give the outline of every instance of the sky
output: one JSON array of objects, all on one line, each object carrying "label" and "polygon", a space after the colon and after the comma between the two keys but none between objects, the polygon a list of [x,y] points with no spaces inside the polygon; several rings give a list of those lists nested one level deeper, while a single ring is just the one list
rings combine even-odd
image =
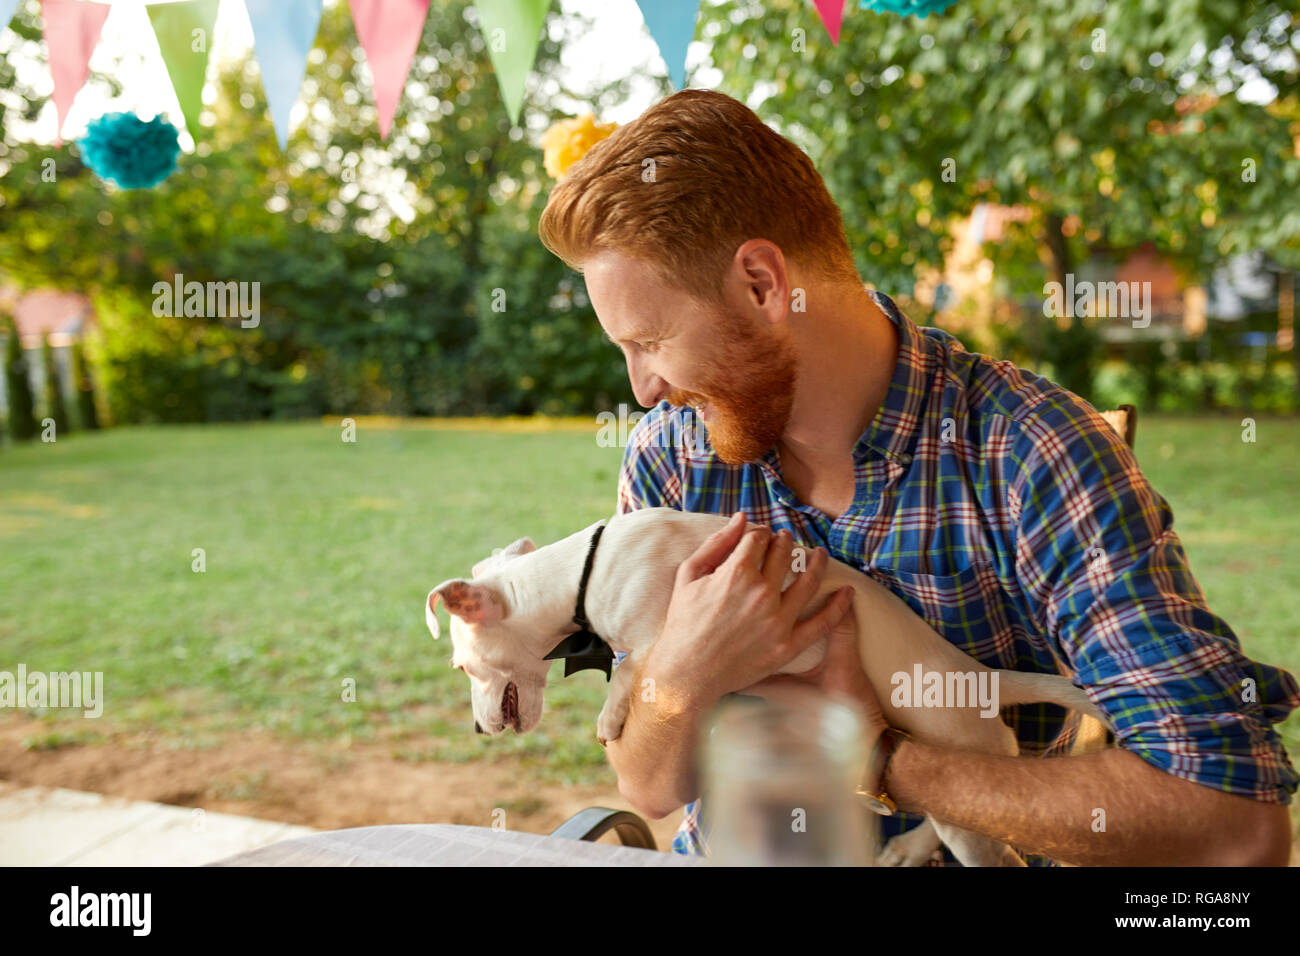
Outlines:
[{"label": "sky", "polygon": [[[75,101],[63,128],[65,140],[75,140],[83,133],[88,121],[109,111],[134,111],[146,119],[165,111],[181,130],[181,145],[188,150],[192,146],[160,54],[142,0],[113,0],[100,41],[91,60],[92,69],[114,73],[124,86],[123,95],[115,100],[93,85],[84,88]],[[595,22],[590,33],[564,44],[561,61],[574,90],[581,90],[603,79],[614,79],[645,62],[662,75],[667,72],[645,25],[635,0],[554,0],[560,8],[589,17]],[[253,39],[245,7],[240,0],[222,0],[212,52],[213,59],[241,57],[252,45]],[[45,94],[52,90],[52,80],[42,60],[18,49],[14,33],[0,27],[0,55],[15,57],[21,79]],[[658,91],[648,82],[636,85],[628,102],[598,119],[626,124],[654,101]],[[48,104],[36,123],[19,125],[14,131],[20,139],[48,144],[55,141],[56,121],[53,103]],[[694,65],[703,57],[708,45],[697,41],[691,48],[687,63]],[[292,122],[296,123],[307,107],[301,101],[296,107]],[[699,85],[710,85],[705,77],[697,78]],[[346,0],[326,0],[327,7]],[[122,62],[114,69],[113,64],[120,56]]]}]

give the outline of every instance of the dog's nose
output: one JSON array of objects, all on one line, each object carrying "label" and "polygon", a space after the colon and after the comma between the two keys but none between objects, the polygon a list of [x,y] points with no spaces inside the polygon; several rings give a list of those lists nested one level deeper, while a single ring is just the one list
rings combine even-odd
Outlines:
[{"label": "dog's nose", "polygon": [[485,733],[480,724],[476,719],[474,725],[476,733],[481,734]]}]

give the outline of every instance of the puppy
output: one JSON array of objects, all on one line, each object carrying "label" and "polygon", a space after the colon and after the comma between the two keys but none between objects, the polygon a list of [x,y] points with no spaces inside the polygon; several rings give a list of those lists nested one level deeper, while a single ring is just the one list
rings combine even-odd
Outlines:
[{"label": "puppy", "polygon": [[[585,578],[584,607],[592,631],[627,657],[614,673],[608,697],[597,720],[597,735],[602,744],[618,738],[627,715],[638,667],[662,629],[679,565],[729,520],[725,517],[656,507],[613,517],[606,523],[596,548],[591,545],[600,523],[540,549],[524,537],[473,566],[472,579],[449,579],[431,590],[425,606],[426,622],[435,640],[441,635],[436,610],[440,599],[451,613],[452,664],[470,676],[476,730],[489,734],[532,731],[540,722],[551,651],[580,628],[573,621],[581,581]],[[968,656],[938,634],[887,588],[845,563],[828,561],[821,585],[800,616],[811,616],[830,593],[847,584],[854,588],[853,607],[862,665],[889,723],[921,741],[1013,757],[1019,752],[1014,732],[996,716],[997,708],[1045,701],[1105,719],[1084,693],[1063,676],[991,669]],[[920,865],[943,840],[964,865],[1025,865],[1010,846],[938,821],[929,822],[887,843],[878,862],[888,865]],[[968,698],[963,706],[897,706],[893,704],[894,675],[912,675],[918,666],[921,673],[974,675],[1000,692],[991,716],[981,716],[981,704]],[[794,658],[781,673],[803,673],[815,667],[826,654],[824,638]],[[791,569],[782,586],[787,589],[798,571]]]}]

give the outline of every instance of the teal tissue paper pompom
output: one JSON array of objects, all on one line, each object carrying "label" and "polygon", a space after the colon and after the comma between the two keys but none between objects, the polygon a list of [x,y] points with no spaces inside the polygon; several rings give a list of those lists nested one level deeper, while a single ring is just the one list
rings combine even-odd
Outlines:
[{"label": "teal tissue paper pompom", "polygon": [[123,189],[149,188],[162,181],[174,170],[180,149],[177,128],[159,116],[145,123],[135,113],[109,113],[89,122],[85,135],[78,142],[84,162],[102,178],[113,181]]},{"label": "teal tissue paper pompom", "polygon": [[942,13],[956,0],[860,0],[860,9],[867,9],[879,12],[891,12],[902,16],[915,15],[924,19],[931,13]]}]

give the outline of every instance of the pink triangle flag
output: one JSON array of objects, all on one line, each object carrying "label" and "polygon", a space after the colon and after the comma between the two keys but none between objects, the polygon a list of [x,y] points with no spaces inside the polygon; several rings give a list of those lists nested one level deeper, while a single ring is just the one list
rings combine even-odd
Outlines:
[{"label": "pink triangle flag", "polygon": [[349,0],[358,38],[366,54],[373,80],[374,96],[379,118],[381,138],[386,139],[427,17],[430,0]]},{"label": "pink triangle flag", "polygon": [[838,45],[841,29],[845,0],[813,0],[821,19],[829,34],[834,45]]},{"label": "pink triangle flag", "polygon": [[56,134],[56,145],[62,145],[62,127],[76,95],[84,85],[89,75],[89,60],[97,43],[109,11],[108,4],[87,3],[76,0],[42,0],[44,31],[54,83],[53,98],[58,119]]}]

